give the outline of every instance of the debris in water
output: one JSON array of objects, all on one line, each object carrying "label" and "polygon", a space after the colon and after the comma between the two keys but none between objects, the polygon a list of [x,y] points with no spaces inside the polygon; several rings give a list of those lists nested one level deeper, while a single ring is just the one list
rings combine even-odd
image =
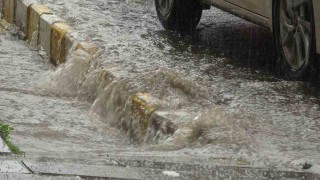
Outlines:
[{"label": "debris in water", "polygon": [[180,177],[180,174],[174,171],[163,171],[162,174],[166,176],[173,177]]},{"label": "debris in water", "polygon": [[303,166],[302,169],[310,169],[312,166],[313,165],[306,162]]}]

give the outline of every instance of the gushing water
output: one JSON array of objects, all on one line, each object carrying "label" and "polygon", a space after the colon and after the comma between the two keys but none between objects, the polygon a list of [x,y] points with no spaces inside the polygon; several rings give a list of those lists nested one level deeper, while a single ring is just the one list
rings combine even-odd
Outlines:
[{"label": "gushing water", "polygon": [[[69,0],[56,4],[49,1],[43,1],[65,17],[74,27],[76,31],[86,34],[96,43],[106,49],[97,56],[78,50],[73,53],[65,64],[60,66],[42,83],[41,88],[58,95],[75,97],[91,104],[90,112],[100,115],[104,123],[121,129],[137,142],[141,142],[150,150],[174,150],[178,153],[186,153],[203,154],[240,161],[255,165],[296,166],[296,162],[309,161],[316,164],[319,159],[319,122],[320,116],[317,98],[310,97],[301,91],[302,84],[298,82],[288,82],[278,79],[256,66],[248,67],[247,58],[254,59],[259,63],[275,58],[272,51],[268,52],[264,49],[272,49],[272,42],[270,32],[215,9],[206,13],[195,37],[185,37],[172,33],[164,32],[158,22],[152,4],[139,1],[78,1]],[[151,137],[141,137],[136,131],[136,115],[132,114],[132,96],[138,92],[147,93],[162,102],[158,112],[169,118],[177,127],[172,135],[166,136],[158,132],[150,131]],[[248,53],[245,47],[250,46],[249,41],[256,44],[254,49]]]}]

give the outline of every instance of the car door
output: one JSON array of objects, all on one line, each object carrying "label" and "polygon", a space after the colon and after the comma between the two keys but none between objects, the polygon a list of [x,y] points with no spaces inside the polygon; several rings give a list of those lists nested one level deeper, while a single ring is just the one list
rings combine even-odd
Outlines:
[{"label": "car door", "polygon": [[255,13],[265,17],[269,18],[271,13],[270,12],[270,3],[272,3],[272,0],[224,0],[230,3],[238,6],[243,8],[247,10]]}]

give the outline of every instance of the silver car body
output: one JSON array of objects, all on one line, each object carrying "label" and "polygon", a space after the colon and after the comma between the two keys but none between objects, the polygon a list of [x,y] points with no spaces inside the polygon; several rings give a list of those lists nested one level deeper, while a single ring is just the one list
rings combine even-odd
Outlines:
[{"label": "silver car body", "polygon": [[[272,24],[273,16],[273,2],[278,0],[202,0],[202,2],[219,8],[224,10],[230,13],[238,16],[260,25],[270,28],[271,32],[273,29],[273,22]],[[320,54],[320,8],[320,0],[312,0],[313,2],[314,13],[315,21],[316,43],[316,49],[318,54]]]}]

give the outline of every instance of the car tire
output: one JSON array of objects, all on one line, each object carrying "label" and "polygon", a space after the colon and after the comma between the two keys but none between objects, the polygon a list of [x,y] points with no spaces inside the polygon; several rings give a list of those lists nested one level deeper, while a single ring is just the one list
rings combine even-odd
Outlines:
[{"label": "car tire", "polygon": [[171,30],[181,32],[193,33],[201,18],[202,12],[202,7],[201,3],[197,0],[155,0],[155,4],[158,17],[163,27],[167,30]]},{"label": "car tire", "polygon": [[276,44],[280,59],[279,60],[279,64],[281,69],[285,76],[289,80],[307,80],[307,78],[313,78],[315,71],[314,69],[317,67],[316,56],[315,31],[313,8],[312,0],[304,0],[300,1],[292,0],[281,0],[275,1],[274,12],[274,35],[276,40]]}]

